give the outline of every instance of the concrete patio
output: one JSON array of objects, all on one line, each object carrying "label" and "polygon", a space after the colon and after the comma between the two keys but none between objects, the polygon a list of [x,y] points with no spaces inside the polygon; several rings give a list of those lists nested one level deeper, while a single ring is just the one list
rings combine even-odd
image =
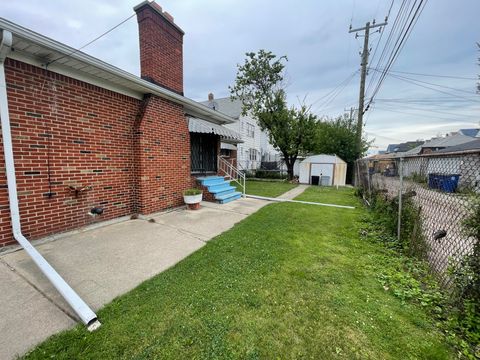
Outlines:
[{"label": "concrete patio", "polygon": [[[53,241],[38,243],[36,247],[64,278],[95,311],[116,297],[132,289],[144,281],[172,266],[200,248],[209,240],[234,226],[238,222],[267,204],[269,202],[253,199],[241,199],[224,205],[203,202],[200,211],[190,211],[182,209],[154,215],[143,219],[129,220],[90,230],[64,235]],[[77,323],[76,317],[63,299],[33,263],[23,250],[0,255],[0,359],[10,359],[23,354],[33,347],[53,334],[71,327]]]}]

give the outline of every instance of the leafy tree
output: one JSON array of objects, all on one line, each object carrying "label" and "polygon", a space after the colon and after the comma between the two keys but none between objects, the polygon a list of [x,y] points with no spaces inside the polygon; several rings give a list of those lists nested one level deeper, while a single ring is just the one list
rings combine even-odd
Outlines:
[{"label": "leafy tree", "polygon": [[[355,119],[350,118],[348,114],[345,114],[334,119],[328,119],[317,124],[317,129],[315,137],[315,142],[314,149],[315,153],[331,154],[335,154],[347,162],[347,182],[351,182],[354,163],[357,158],[358,152],[356,144],[356,137],[357,131]],[[371,143],[364,138],[363,137],[361,148],[361,157],[365,155]]]},{"label": "leafy tree", "polygon": [[305,153],[313,149],[316,123],[316,118],[305,105],[298,109],[294,107],[288,108],[283,83],[284,61],[288,61],[285,56],[279,57],[268,51],[261,50],[257,53],[246,53],[245,63],[238,66],[235,84],[230,89],[232,100],[241,99],[243,116],[249,113],[258,120],[259,126],[269,134],[270,143],[281,152],[287,167],[288,178],[293,180],[293,168],[298,155]]}]

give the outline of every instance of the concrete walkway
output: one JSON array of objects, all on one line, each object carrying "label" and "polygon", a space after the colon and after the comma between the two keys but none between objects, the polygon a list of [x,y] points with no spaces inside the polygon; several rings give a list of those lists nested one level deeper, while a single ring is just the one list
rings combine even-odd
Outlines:
[{"label": "concrete walkway", "polygon": [[279,196],[277,197],[281,199],[286,199],[291,200],[303,193],[309,186],[310,185],[303,185],[301,184],[296,187],[290,190]]},{"label": "concrete walkway", "polygon": [[[107,226],[62,237],[54,241],[46,242],[36,246],[38,250],[93,309],[97,310],[118,296],[134,288],[142,282],[167,269],[205,245],[205,242],[234,226],[238,222],[267,204],[264,200],[242,199],[223,205],[203,202],[199,211],[178,210],[151,216],[152,221],[138,219],[126,221]],[[21,250],[0,256],[0,359],[10,359],[23,354],[30,349],[53,334],[76,325],[77,320],[71,309],[24,252]]]}]

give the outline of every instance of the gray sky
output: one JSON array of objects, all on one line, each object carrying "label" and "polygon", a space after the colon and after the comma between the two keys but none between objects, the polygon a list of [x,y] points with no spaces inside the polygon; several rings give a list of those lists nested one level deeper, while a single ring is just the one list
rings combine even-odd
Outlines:
[{"label": "gray sky", "polygon": [[[208,92],[213,92],[216,97],[228,96],[228,86],[234,82],[237,64],[243,62],[245,52],[266,49],[288,57],[287,70],[289,102],[294,105],[304,98],[316,114],[334,116],[358,103],[359,74],[353,76],[346,86],[336,87],[359,69],[360,59],[359,53],[363,39],[348,33],[350,22],[355,28],[374,18],[381,22],[389,10],[391,0],[304,0],[300,1],[246,0],[181,0],[157,0],[159,4],[175,18],[175,22],[185,31],[184,46],[184,75],[185,95],[199,101],[206,100]],[[476,80],[418,76],[400,73],[394,74],[461,90],[434,87],[444,93],[421,87],[388,75],[378,94],[373,109],[366,113],[366,131],[370,138],[376,138],[376,149],[382,149],[389,143],[426,138],[462,128],[479,127],[480,95],[475,94]],[[480,2],[476,0],[430,0],[427,5],[393,68],[397,71],[476,78],[480,71],[476,42],[480,42]],[[32,0],[12,1],[2,0],[0,16],[76,48],[83,45],[131,15],[138,0],[95,1],[91,0],[47,1]],[[136,19],[133,18],[83,51],[135,74],[139,75],[138,33]],[[390,19],[380,49],[387,36],[401,1],[395,0]],[[331,101],[323,97],[335,88],[343,90]],[[371,36],[372,55],[380,35],[376,33]],[[376,59],[369,65],[376,66]]]}]

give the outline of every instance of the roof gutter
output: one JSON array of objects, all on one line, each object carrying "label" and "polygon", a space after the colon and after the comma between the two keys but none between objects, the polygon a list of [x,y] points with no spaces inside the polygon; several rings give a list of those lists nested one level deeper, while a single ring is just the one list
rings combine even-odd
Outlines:
[{"label": "roof gutter", "polygon": [[132,74],[68,46],[25,28],[0,17],[0,28],[8,31],[19,37],[77,60],[89,65],[93,66],[112,75],[119,77],[141,87],[144,93],[150,93],[182,105],[184,106],[187,112],[192,112],[196,115],[202,115],[219,124],[236,122],[231,117],[216,111],[195,101],[142,79]]},{"label": "roof gutter", "polygon": [[5,30],[1,30],[0,43],[0,117],[2,132],[6,174],[7,179],[11,221],[13,236],[27,253],[42,272],[59,292],[79,317],[87,326],[90,331],[97,329],[101,325],[96,315],[89,307],[45,259],[22,234],[16,182],[15,168],[9,115],[4,62],[11,49],[13,36],[11,32]]}]

